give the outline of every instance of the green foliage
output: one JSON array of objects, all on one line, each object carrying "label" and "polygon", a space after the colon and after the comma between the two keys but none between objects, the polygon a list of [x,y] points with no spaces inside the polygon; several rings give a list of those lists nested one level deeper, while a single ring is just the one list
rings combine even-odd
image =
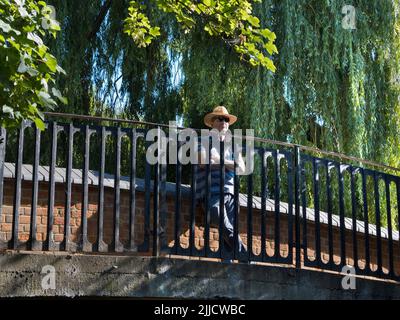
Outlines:
[{"label": "green foliage", "polygon": [[42,38],[47,35],[56,36],[56,32],[60,30],[59,24],[52,17],[52,9],[43,1],[28,0],[24,1],[16,0],[12,1],[0,0],[0,58],[1,62],[0,67],[0,126],[11,127],[18,125],[24,119],[33,120],[39,128],[44,129],[42,110],[57,107],[56,99],[63,103],[67,102],[55,85],[54,77],[58,73],[64,73],[63,69],[58,65],[55,57],[50,53]]},{"label": "green foliage", "polygon": [[132,1],[128,10],[129,12],[129,16],[126,20],[125,32],[132,37],[136,44],[140,47],[144,47],[150,44],[152,40],[156,37],[160,35],[160,27],[151,27],[148,17],[140,11],[146,9],[146,6],[138,3],[139,2]]},{"label": "green foliage", "polygon": [[[204,30],[211,36],[221,37],[228,44],[240,55],[241,59],[245,60],[253,66],[260,65],[274,72],[276,69],[273,62],[270,57],[278,51],[274,43],[276,37],[274,33],[267,28],[260,28],[260,21],[256,16],[252,15],[252,1],[223,0],[205,0],[201,1],[189,0],[153,0],[156,4],[158,9],[173,14],[183,29],[186,34],[193,30],[197,23],[201,23]],[[125,21],[125,32],[132,37],[136,44],[140,47],[144,47],[150,44],[154,38],[160,35],[160,28],[151,26],[149,19],[144,12],[146,6],[137,1],[130,1],[129,16]],[[261,0],[256,0],[255,2],[261,2]]]},{"label": "green foliage", "polygon": [[[232,128],[254,128],[256,136],[318,147],[400,167],[399,144],[400,110],[399,106],[400,78],[400,34],[399,1],[349,1],[356,9],[356,30],[342,28],[342,1],[300,0],[264,0],[252,6],[252,15],[259,19],[260,29],[274,30],[279,54],[273,57],[277,72],[272,74],[267,68],[242,63],[234,47],[235,39],[240,41],[238,29],[234,36],[212,36],[204,28],[214,20],[203,14],[191,14],[176,1],[168,2],[181,8],[182,15],[177,19],[171,19],[175,12],[159,10],[157,1],[146,1],[146,8],[138,9],[149,21],[144,31],[151,36],[151,43],[141,48],[131,38],[133,34],[124,33],[128,24],[120,25],[130,14],[130,0],[113,1],[107,16],[98,32],[89,41],[86,30],[91,30],[104,0],[83,1],[78,7],[71,1],[49,0],[57,9],[57,15],[62,28],[61,36],[48,44],[51,50],[67,71],[67,76],[57,77],[61,92],[65,92],[69,102],[68,106],[59,105],[56,110],[144,120],[165,123],[179,116],[187,127],[203,128],[203,116],[217,104],[223,104],[240,119]],[[357,178],[357,217],[362,218],[363,201],[359,177]],[[336,175],[333,181],[333,213],[338,213],[338,185]],[[321,210],[326,211],[326,186],[322,183],[320,188]],[[367,182],[367,194],[369,203],[375,201],[373,184]],[[351,216],[351,202],[345,192],[345,215]],[[391,197],[392,219],[397,217],[396,196]],[[215,5],[216,1],[196,1],[196,5]],[[374,221],[375,207],[368,205],[369,217]],[[151,35],[148,30],[160,26],[160,35]],[[310,185],[306,203],[313,207]],[[380,204],[383,213],[385,193],[380,193]],[[186,22],[190,26],[188,34],[181,31]],[[259,173],[254,175],[255,184],[259,190]],[[281,191],[287,190],[283,179]],[[195,23],[190,25],[191,17]]]},{"label": "green foliage", "polygon": [[[395,14],[400,9],[399,1],[358,1],[354,4],[356,12],[356,29],[343,29],[342,1],[291,1],[265,0],[254,8],[254,12],[266,26],[276,33],[279,54],[274,62],[277,68],[273,75],[262,68],[251,68],[240,63],[233,54],[220,47],[217,41],[205,38],[199,31],[183,39],[182,61],[184,80],[182,94],[184,98],[185,126],[203,127],[202,116],[217,104],[225,104],[239,119],[233,128],[254,128],[256,136],[301,144],[339,152],[400,167],[399,144],[399,121],[400,57],[399,16]],[[396,198],[391,197],[392,218],[397,217]],[[334,187],[334,212],[338,213],[338,192]],[[361,190],[357,190],[357,208],[362,208]],[[351,216],[351,204],[348,200],[345,204],[345,215]],[[374,199],[373,185],[368,184],[368,198]],[[369,217],[375,216],[374,206],[368,206]],[[385,192],[380,194],[380,204],[384,203]],[[258,174],[253,177],[257,185]]]}]

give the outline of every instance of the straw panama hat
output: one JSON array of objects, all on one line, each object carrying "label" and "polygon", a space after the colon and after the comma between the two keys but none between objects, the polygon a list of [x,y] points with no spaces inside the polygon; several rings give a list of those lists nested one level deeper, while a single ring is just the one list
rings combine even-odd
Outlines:
[{"label": "straw panama hat", "polygon": [[229,118],[229,125],[230,125],[234,124],[237,120],[237,117],[229,113],[225,107],[223,106],[216,106],[213,111],[213,112],[207,114],[204,118],[204,122],[206,126],[211,127],[212,127],[212,121],[214,117],[223,116]]}]

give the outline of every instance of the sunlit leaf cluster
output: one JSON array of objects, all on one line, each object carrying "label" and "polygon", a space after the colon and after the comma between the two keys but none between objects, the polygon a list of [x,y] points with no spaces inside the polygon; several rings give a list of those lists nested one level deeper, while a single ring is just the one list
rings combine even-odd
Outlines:
[{"label": "sunlit leaf cluster", "polygon": [[10,127],[18,125],[24,119],[33,120],[40,128],[44,128],[43,117],[40,110],[55,108],[58,102],[66,103],[67,102],[55,85],[54,77],[58,73],[64,73],[63,69],[58,65],[57,60],[49,51],[44,41],[45,37],[49,35],[55,37],[60,28],[58,22],[53,18],[52,9],[44,1],[22,0],[0,0],[0,122],[0,126]]}]

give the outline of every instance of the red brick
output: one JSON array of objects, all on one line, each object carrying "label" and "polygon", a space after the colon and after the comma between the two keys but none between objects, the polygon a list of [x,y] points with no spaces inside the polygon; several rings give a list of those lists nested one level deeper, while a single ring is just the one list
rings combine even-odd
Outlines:
[{"label": "red brick", "polygon": [[40,216],[47,216],[47,211],[48,213],[47,207],[45,208],[37,208],[37,215]]},{"label": "red brick", "polygon": [[30,216],[20,216],[19,219],[19,223],[22,224],[29,224],[31,219],[30,220]]},{"label": "red brick", "polygon": [[20,225],[20,230],[25,232],[29,232],[30,230],[30,225],[28,224],[22,224],[24,225]]},{"label": "red brick", "polygon": [[209,244],[210,248],[218,248],[219,244],[219,242],[214,240],[210,240]]},{"label": "red brick", "polygon": [[27,241],[29,238],[29,233],[22,233],[24,234],[19,234],[18,239],[21,241]]},{"label": "red brick", "polygon": [[64,240],[64,236],[61,234],[54,234],[54,241],[56,242],[60,242]]},{"label": "red brick", "polygon": [[43,225],[39,225],[38,227],[37,225],[37,232],[40,233],[46,233],[47,231],[47,227]]},{"label": "red brick", "polygon": [[[9,214],[10,215],[14,214],[13,213],[13,207],[11,206],[3,205],[2,210],[2,214],[7,215]],[[6,203],[5,199],[4,202],[5,203]]]},{"label": "red brick", "polygon": [[0,231],[12,231],[12,225],[10,224],[2,224],[0,227]]},{"label": "red brick", "polygon": [[77,210],[71,210],[71,217],[75,218],[79,218],[81,214],[81,212]]},{"label": "red brick", "polygon": [[55,217],[54,220],[54,224],[57,225],[63,225],[64,223],[64,218],[59,217]]}]

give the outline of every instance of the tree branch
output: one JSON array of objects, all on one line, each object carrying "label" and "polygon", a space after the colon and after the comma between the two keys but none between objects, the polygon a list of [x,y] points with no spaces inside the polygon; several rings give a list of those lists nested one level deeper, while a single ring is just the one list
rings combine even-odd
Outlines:
[{"label": "tree branch", "polygon": [[102,23],[103,22],[105,17],[111,6],[112,2],[112,0],[107,0],[100,9],[99,13],[93,25],[93,27],[91,31],[86,35],[87,40],[91,40],[98,32]]}]

